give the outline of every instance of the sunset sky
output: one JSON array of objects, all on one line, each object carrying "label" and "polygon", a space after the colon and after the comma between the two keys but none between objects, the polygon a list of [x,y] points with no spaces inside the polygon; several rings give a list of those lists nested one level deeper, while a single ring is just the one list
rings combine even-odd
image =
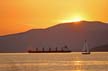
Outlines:
[{"label": "sunset sky", "polygon": [[4,35],[14,33],[25,31],[32,28],[44,28],[64,22],[69,22],[73,21],[77,19],[83,20],[94,21],[99,21],[108,22],[108,0],[0,0],[0,35]]}]

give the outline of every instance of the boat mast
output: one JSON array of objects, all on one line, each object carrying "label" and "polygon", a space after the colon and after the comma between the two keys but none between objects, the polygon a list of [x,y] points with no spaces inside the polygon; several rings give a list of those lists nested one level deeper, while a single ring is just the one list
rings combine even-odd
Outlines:
[{"label": "boat mast", "polygon": [[51,48],[49,48],[49,51],[51,51]]},{"label": "boat mast", "polygon": [[85,40],[84,43],[84,47],[83,52],[89,52],[88,43],[87,45],[87,40]]},{"label": "boat mast", "polygon": [[43,47],[42,49],[43,53],[45,50]]},{"label": "boat mast", "polygon": [[36,51],[38,51],[38,48],[36,48]]},{"label": "boat mast", "polygon": [[56,46],[56,51],[58,51],[57,47]]}]

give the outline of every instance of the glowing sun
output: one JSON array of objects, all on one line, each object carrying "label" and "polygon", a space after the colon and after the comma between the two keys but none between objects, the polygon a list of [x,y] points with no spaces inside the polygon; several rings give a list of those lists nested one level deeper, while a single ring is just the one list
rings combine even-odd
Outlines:
[{"label": "glowing sun", "polygon": [[78,22],[83,20],[85,19],[81,16],[75,16],[75,17],[64,20],[61,22]]},{"label": "glowing sun", "polygon": [[75,18],[70,21],[74,22],[77,22],[83,20],[80,18]]}]

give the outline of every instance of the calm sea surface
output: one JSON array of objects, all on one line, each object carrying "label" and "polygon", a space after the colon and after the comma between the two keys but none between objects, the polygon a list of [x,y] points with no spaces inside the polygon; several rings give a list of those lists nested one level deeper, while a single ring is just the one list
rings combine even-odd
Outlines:
[{"label": "calm sea surface", "polygon": [[34,54],[30,53],[1,53],[0,56],[0,71],[108,71],[108,52],[104,53],[102,53],[96,52],[98,53],[93,53],[89,55],[83,55],[80,53],[45,53],[47,54],[39,53]]}]

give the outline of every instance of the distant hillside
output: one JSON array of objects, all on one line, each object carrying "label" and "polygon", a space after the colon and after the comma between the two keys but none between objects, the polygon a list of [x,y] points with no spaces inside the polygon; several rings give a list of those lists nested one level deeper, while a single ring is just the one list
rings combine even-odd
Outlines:
[{"label": "distant hillside", "polygon": [[3,36],[0,37],[0,52],[27,52],[29,50],[35,50],[37,48],[40,50],[42,50],[42,48],[46,48],[44,49],[47,50],[50,48],[54,51],[57,46],[59,50],[64,46],[68,46],[68,48],[72,51],[82,51],[83,46],[84,44],[84,40],[87,40],[90,50],[92,48],[106,44],[108,44],[108,24],[96,21],[80,21],[82,22],[77,22],[63,23],[50,27],[46,29],[32,29],[28,31],[21,33],[14,34]]},{"label": "distant hillside", "polygon": [[103,46],[96,47],[91,49],[92,52],[108,52],[108,45],[101,45]]}]

